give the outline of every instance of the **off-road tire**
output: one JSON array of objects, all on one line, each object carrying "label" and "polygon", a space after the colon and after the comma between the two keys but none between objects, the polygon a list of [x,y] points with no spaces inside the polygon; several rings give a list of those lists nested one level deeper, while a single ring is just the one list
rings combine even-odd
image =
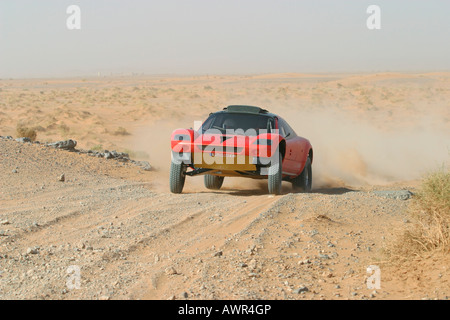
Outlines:
[{"label": "off-road tire", "polygon": [[312,182],[312,168],[311,161],[310,157],[308,157],[304,168],[301,174],[297,177],[292,180],[292,182],[293,188],[295,192],[302,192],[306,193],[311,192]]},{"label": "off-road tire", "polygon": [[185,181],[186,176],[185,174],[186,170],[186,166],[182,163],[176,164],[178,163],[171,162],[170,173],[170,191],[173,193],[181,193],[183,189]]},{"label": "off-road tire", "polygon": [[204,183],[206,188],[213,190],[219,190],[221,187],[223,183],[224,179],[224,177],[216,176],[207,174],[205,175],[204,176]]},{"label": "off-road tire", "polygon": [[282,158],[281,153],[278,152],[278,161],[270,166],[269,168],[268,175],[268,190],[269,194],[277,195],[281,193],[282,179]]}]

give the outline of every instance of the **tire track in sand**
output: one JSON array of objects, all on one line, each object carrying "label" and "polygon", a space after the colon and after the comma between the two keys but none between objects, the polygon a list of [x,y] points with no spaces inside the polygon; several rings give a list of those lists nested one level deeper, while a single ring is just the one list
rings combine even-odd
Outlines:
[{"label": "tire track in sand", "polygon": [[[211,206],[171,227],[167,228],[147,241],[141,249],[135,250],[132,254],[136,261],[147,261],[152,265],[143,276],[130,291],[130,296],[134,298],[152,299],[161,297],[168,287],[178,284],[167,273],[173,272],[170,268],[180,260],[187,259],[191,261],[221,254],[221,249],[237,235],[250,226],[261,214],[275,205],[284,196],[276,196],[259,195],[245,198],[241,200],[235,196],[231,196],[230,200],[235,203],[232,210]],[[209,222],[209,211],[215,208],[217,215],[223,215],[221,220]],[[181,271],[175,270],[176,274]],[[242,246],[247,245],[242,242]]]}]

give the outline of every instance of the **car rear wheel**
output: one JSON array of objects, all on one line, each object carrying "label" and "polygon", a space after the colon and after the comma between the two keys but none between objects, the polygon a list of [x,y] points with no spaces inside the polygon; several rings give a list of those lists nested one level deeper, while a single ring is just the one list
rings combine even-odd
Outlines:
[{"label": "car rear wheel", "polygon": [[219,190],[221,187],[223,183],[224,179],[224,177],[217,176],[206,174],[204,177],[204,183],[206,188],[213,190]]},{"label": "car rear wheel", "polygon": [[183,189],[185,181],[185,177],[186,167],[187,166],[182,163],[174,163],[172,160],[170,170],[170,191],[173,193],[181,193]]},{"label": "car rear wheel", "polygon": [[311,191],[312,183],[312,168],[311,161],[310,157],[308,157],[304,168],[302,172],[299,176],[292,180],[292,183],[294,191],[299,192],[309,192]]},{"label": "car rear wheel", "polygon": [[282,177],[282,158],[281,153],[278,153],[278,160],[271,164],[269,168],[268,177],[268,190],[270,194],[277,195],[281,193]]}]

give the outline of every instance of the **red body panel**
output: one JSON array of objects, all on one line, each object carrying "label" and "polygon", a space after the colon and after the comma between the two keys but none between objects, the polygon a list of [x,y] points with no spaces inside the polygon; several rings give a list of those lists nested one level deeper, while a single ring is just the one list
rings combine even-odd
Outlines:
[{"label": "red body panel", "polygon": [[[270,158],[273,152],[277,151],[280,147],[280,143],[285,143],[285,151],[282,166],[283,176],[294,178],[300,174],[305,166],[306,160],[312,149],[310,142],[305,138],[297,136],[286,139],[279,134],[268,133],[257,136],[242,136],[222,134],[218,132],[217,134],[201,134],[191,129],[177,129],[172,133],[171,140],[171,147],[173,152],[178,153],[182,152],[191,154],[198,153],[211,153],[235,155],[240,155],[254,157]],[[271,141],[271,146],[264,144],[259,144],[258,141]]]}]

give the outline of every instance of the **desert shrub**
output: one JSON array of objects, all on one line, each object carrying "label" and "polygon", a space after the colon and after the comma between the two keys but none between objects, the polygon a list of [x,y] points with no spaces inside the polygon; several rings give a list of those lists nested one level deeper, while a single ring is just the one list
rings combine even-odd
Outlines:
[{"label": "desert shrub", "polygon": [[90,148],[90,150],[100,152],[104,150],[103,146],[100,144],[98,145],[96,145]]},{"label": "desert shrub", "polygon": [[126,135],[130,135],[130,134],[125,128],[121,127],[117,128],[113,133],[113,135],[120,135],[124,136]]},{"label": "desert shrub", "polygon": [[23,137],[29,138],[30,140],[35,141],[37,136],[37,133],[35,129],[27,127],[21,124],[18,124],[16,128],[16,132],[18,137],[22,138]]},{"label": "desert shrub", "polygon": [[396,256],[402,258],[407,258],[413,256],[420,256],[435,251],[441,251],[445,253],[450,253],[450,170],[443,168],[428,175],[422,182],[421,188],[414,197],[413,202],[409,208],[411,219],[410,226],[400,234],[399,238],[393,244],[389,251],[392,256]]},{"label": "desert shrub", "polygon": [[443,170],[430,174],[424,181],[420,192],[417,197],[414,215],[418,223],[418,233],[413,239],[417,241],[425,250],[430,250],[436,248],[441,248],[446,250],[450,250],[450,171]]}]

